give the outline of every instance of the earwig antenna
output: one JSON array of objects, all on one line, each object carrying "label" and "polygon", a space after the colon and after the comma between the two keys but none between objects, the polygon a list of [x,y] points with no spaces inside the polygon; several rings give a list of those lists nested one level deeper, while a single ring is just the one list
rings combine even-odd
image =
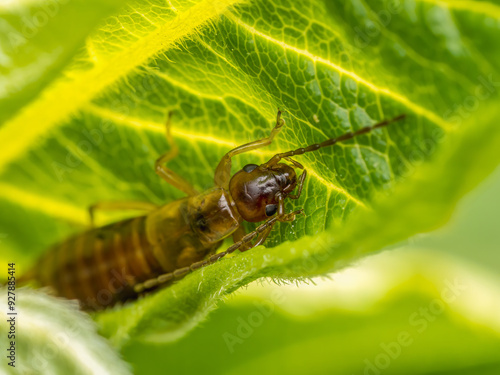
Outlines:
[{"label": "earwig antenna", "polygon": [[[258,227],[252,232],[243,237],[242,239],[231,246],[225,251],[215,254],[204,260],[192,264],[191,266],[178,269],[173,272],[164,274],[141,283],[134,286],[134,291],[138,294],[168,282],[182,277],[189,273],[213,263],[238,249],[243,245],[251,241],[257,234],[262,232],[267,228],[275,224],[277,217],[274,217]],[[321,143],[312,145],[276,155],[263,166],[271,166],[277,163],[281,160],[296,155],[300,155],[309,152],[315,151],[323,147],[332,146],[336,144],[356,137],[360,135],[368,133],[378,128],[384,127],[390,124],[404,119],[407,115],[403,114],[394,118],[380,122],[374,125],[366,127],[354,132],[348,132],[336,138],[329,139]],[[302,213],[302,210],[291,213],[296,214]]]},{"label": "earwig antenna", "polygon": [[283,153],[279,153],[272,158],[265,164],[262,166],[268,167],[278,163],[281,159],[298,155],[300,155],[317,150],[324,147],[331,146],[370,132],[376,129],[381,128],[387,126],[392,123],[399,121],[405,118],[407,114],[402,114],[389,120],[385,120],[374,125],[365,127],[354,132],[349,132],[335,138],[329,139],[325,141],[318,144],[313,144],[308,146],[304,148],[301,148]]}]

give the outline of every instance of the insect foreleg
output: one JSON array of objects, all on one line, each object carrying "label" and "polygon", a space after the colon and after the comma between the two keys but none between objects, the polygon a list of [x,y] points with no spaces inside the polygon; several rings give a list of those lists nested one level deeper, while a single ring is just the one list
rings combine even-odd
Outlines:
[{"label": "insect foreleg", "polygon": [[158,158],[155,163],[155,170],[158,175],[164,180],[168,183],[187,194],[189,196],[197,195],[199,192],[191,186],[191,184],[186,181],[178,175],[173,171],[165,166],[164,164],[173,159],[177,155],[179,150],[177,145],[174,140],[171,133],[171,122],[172,112],[169,112],[166,124],[166,137],[171,147],[169,151]]},{"label": "insect foreleg", "polygon": [[248,248],[242,249],[240,247],[240,251],[246,251],[258,246],[262,245],[265,241],[269,235],[274,225],[274,224],[267,228],[261,233],[259,235],[256,241],[253,245],[246,247]]},{"label": "insect foreleg", "polygon": [[278,112],[275,126],[268,137],[249,143],[245,144],[234,149],[225,154],[218,165],[215,172],[214,179],[216,186],[227,188],[231,177],[231,158],[236,155],[254,150],[271,144],[275,136],[280,132],[281,128],[285,125],[285,121],[281,117],[282,112],[279,109]]},{"label": "insect foreleg", "polygon": [[304,214],[303,208],[295,211],[285,214],[277,219],[281,222],[289,222],[294,221],[297,215]]},{"label": "insect foreleg", "polygon": [[[259,226],[256,230],[248,235],[246,236],[252,237],[248,240],[242,239],[243,244],[236,243],[232,246],[225,252],[232,252],[238,249],[241,251],[246,251],[258,246],[264,243],[271,231],[275,223],[279,221],[282,222],[289,222],[295,220],[296,215],[303,214],[303,210],[301,209],[285,214],[279,214],[275,217],[266,221],[263,225]],[[252,244],[249,244],[257,234],[258,236],[256,242]],[[246,243],[250,245],[243,250],[241,248]],[[231,248],[236,247],[236,249]]]},{"label": "insect foreleg", "polygon": [[289,157],[285,157],[284,159],[291,163],[295,167],[300,169],[304,169],[304,166],[300,163],[294,160]]},{"label": "insect foreleg", "polygon": [[305,179],[307,175],[307,170],[304,170],[300,176],[299,179],[297,186],[297,192],[298,193],[289,195],[286,197],[293,199],[298,199],[300,196],[302,192]]},{"label": "insect foreleg", "polygon": [[96,204],[89,206],[88,210],[89,214],[90,223],[91,227],[94,227],[95,221],[95,210],[138,210],[151,211],[159,207],[154,204],[149,202],[137,201],[113,201],[111,202],[100,202]]}]

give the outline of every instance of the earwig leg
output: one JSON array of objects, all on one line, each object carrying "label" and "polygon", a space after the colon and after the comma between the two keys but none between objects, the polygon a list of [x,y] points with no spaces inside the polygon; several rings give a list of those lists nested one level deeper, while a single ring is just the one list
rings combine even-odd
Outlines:
[{"label": "earwig leg", "polygon": [[[214,258],[217,260],[228,254],[232,253],[238,249],[241,251],[246,251],[250,249],[258,246],[262,244],[267,238],[273,227],[278,221],[283,222],[290,222],[295,220],[296,215],[303,214],[303,208],[298,210],[294,211],[287,214],[278,215],[268,220],[263,224],[258,227],[252,232],[248,234],[244,237],[238,242],[234,244],[225,251],[211,256],[209,259]],[[246,244],[250,244],[253,238],[258,235],[257,241],[253,245],[249,245],[249,248],[245,250],[241,250],[242,246]]]},{"label": "earwig leg", "polygon": [[[241,240],[247,233],[243,225],[240,225],[237,229],[233,234],[233,242],[235,243]],[[245,250],[240,250],[243,251]]]},{"label": "earwig leg", "polygon": [[277,204],[278,208],[277,209],[277,215],[279,221],[279,218],[284,216],[285,214],[285,202],[284,204],[285,197],[280,193],[278,194],[276,194],[278,200]]},{"label": "earwig leg", "polygon": [[304,169],[304,166],[300,163],[294,160],[289,157],[284,157],[284,159],[293,164],[293,166],[300,169]]},{"label": "earwig leg", "polygon": [[198,191],[191,186],[191,184],[186,181],[181,177],[173,171],[165,166],[164,164],[173,159],[177,155],[179,150],[177,145],[174,140],[171,133],[171,123],[172,111],[168,115],[166,126],[166,137],[171,147],[169,151],[158,158],[155,163],[155,170],[158,175],[164,180],[171,185],[187,194],[189,196],[197,195]]},{"label": "earwig leg", "polygon": [[287,197],[293,199],[298,199],[300,196],[302,192],[305,179],[307,175],[307,170],[304,170],[299,178],[298,184],[297,187],[297,193],[292,195],[288,195]]},{"label": "earwig leg", "polygon": [[[204,267],[213,263],[237,250],[248,246],[248,249],[242,250],[240,251],[246,251],[257,246],[262,244],[267,238],[276,222],[290,222],[294,220],[296,216],[303,213],[303,208],[286,214],[278,215],[269,219],[258,227],[252,232],[244,236],[237,242],[224,251],[213,255],[204,260],[191,264],[190,266],[175,270],[174,272],[163,274],[157,277],[145,281],[134,286],[134,290],[138,295],[149,289],[157,287],[160,285],[183,277],[187,274],[196,270]],[[258,235],[256,243],[252,245],[251,241]]]},{"label": "earwig leg", "polygon": [[284,215],[283,216],[278,218],[279,221],[282,222],[289,222],[294,221],[297,215],[304,214],[304,210],[303,209],[299,209],[299,210],[294,211]]},{"label": "earwig leg", "polygon": [[89,214],[90,223],[92,227],[94,227],[95,217],[95,210],[138,210],[151,211],[159,207],[153,203],[138,201],[113,201],[111,202],[100,202],[96,204],[89,206],[88,210]]},{"label": "earwig leg", "polygon": [[269,235],[274,225],[274,224],[270,226],[261,233],[259,235],[256,242],[252,245],[248,247],[244,248],[240,248],[240,251],[243,252],[251,249],[258,246],[262,245],[265,241]]},{"label": "earwig leg", "polygon": [[275,126],[268,137],[240,146],[230,151],[222,158],[215,171],[214,179],[216,186],[227,188],[228,186],[231,175],[231,158],[236,155],[254,150],[271,144],[275,136],[280,132],[281,128],[285,125],[285,121],[281,117],[282,112],[279,109],[278,112]]},{"label": "earwig leg", "polygon": [[281,194],[279,195],[278,196],[278,202],[277,215],[276,217],[278,221],[283,222],[292,221],[295,219],[295,215],[301,213],[303,213],[303,210],[300,210],[292,212],[287,214],[283,211],[285,211],[284,201],[285,199]]},{"label": "earwig leg", "polygon": [[224,251],[213,255],[204,260],[192,264],[188,267],[181,268],[170,273],[163,274],[157,277],[145,281],[134,286],[134,290],[138,295],[149,289],[153,288],[170,281],[184,276],[188,273],[213,263],[227,255],[232,253],[248,244],[249,244],[250,248],[255,247],[250,244],[254,238],[267,231],[278,221],[278,216],[275,216],[259,226],[252,232],[244,236],[237,242]]}]

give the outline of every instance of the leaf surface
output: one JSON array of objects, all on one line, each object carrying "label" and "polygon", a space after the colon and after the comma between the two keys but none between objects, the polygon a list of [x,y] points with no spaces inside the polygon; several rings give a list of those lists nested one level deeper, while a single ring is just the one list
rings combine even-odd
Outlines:
[{"label": "leaf surface", "polygon": [[[500,321],[495,311],[499,295],[498,280],[493,274],[486,275],[461,262],[453,256],[438,256],[436,252],[421,248],[411,250],[401,248],[365,259],[355,266],[335,274],[330,281],[316,279],[314,284],[299,286],[253,285],[238,293],[217,310],[201,328],[175,342],[167,343],[135,343],[125,349],[123,354],[139,374],[152,372],[154,368],[167,367],[173,372],[190,373],[201,372],[227,374],[283,373],[292,374],[372,374],[377,372],[394,375],[449,374],[463,375],[482,374],[496,374],[500,368],[497,355],[500,345]],[[485,296],[485,308],[477,308],[477,294]],[[197,361],[191,360],[195,352]]]},{"label": "leaf surface", "polygon": [[0,123],[13,116],[18,110],[32,101],[37,94],[60,74],[62,69],[69,61],[83,44],[85,39],[100,21],[127,3],[119,0],[86,1],[78,0],[53,0],[51,1],[28,1],[21,4],[13,1],[3,2],[0,6],[0,109]]},{"label": "leaf surface", "polygon": [[[213,185],[213,170],[222,156],[233,147],[268,135],[278,107],[286,109],[286,127],[271,147],[235,158],[234,171],[249,163],[261,163],[277,152],[313,144],[403,113],[408,114],[405,121],[338,146],[299,157],[309,174],[301,200],[287,204],[287,209],[303,207],[307,215],[292,224],[279,224],[265,245],[273,250],[262,248],[224,260],[185,278],[174,286],[131,305],[96,316],[103,330],[118,346],[139,335],[162,341],[180,336],[199,323],[224,295],[260,277],[303,278],[334,270],[356,259],[420,232],[430,230],[444,223],[457,200],[490,172],[499,161],[495,151],[500,137],[494,123],[497,108],[489,103],[497,98],[500,55],[495,38],[499,30],[499,6],[492,2],[472,7],[470,2],[404,2],[397,6],[385,1],[250,1],[207,1],[133,2],[86,39],[85,47],[63,74],[0,128],[0,206],[6,213],[0,224],[5,235],[6,258],[13,258],[27,268],[50,244],[87,226],[86,208],[97,201],[142,200],[163,204],[183,195],[160,181],[152,170],[155,158],[169,148],[163,133],[167,111],[174,110],[173,133],[182,154],[169,165],[201,191]],[[113,220],[113,215],[101,214],[101,223]]]}]

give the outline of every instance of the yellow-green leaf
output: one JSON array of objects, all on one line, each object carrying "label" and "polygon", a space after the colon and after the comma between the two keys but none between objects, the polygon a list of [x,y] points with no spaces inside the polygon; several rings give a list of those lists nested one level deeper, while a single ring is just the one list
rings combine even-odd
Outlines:
[{"label": "yellow-green leaf", "polygon": [[[405,112],[406,120],[344,144],[299,157],[309,174],[301,200],[287,204],[287,209],[304,207],[306,215],[292,224],[279,224],[264,247],[225,260],[190,275],[170,288],[128,306],[96,316],[103,330],[118,346],[135,337],[155,335],[156,340],[181,336],[206,316],[222,296],[260,277],[303,278],[337,269],[359,257],[443,223],[460,197],[489,173],[499,160],[495,152],[500,138],[494,122],[498,112],[492,102],[498,99],[500,51],[497,45],[499,7],[493,3],[407,1],[397,4],[378,0],[341,2],[310,0],[302,2],[256,0],[252,1],[133,1],[86,38],[85,46],[62,73],[26,104],[0,128],[0,208],[8,215],[2,215],[0,231],[4,233],[2,260],[14,258],[24,270],[52,243],[88,226],[87,207],[95,202],[114,200],[145,200],[162,205],[183,195],[160,181],[153,171],[154,159],[170,147],[164,137],[164,122],[169,111],[174,110],[173,133],[182,153],[170,166],[201,190],[213,185],[213,170],[222,156],[233,147],[268,135],[279,107],[285,109],[287,125],[271,147],[235,159],[234,171],[246,164],[263,162],[275,153],[315,143]],[[108,222],[114,217],[102,214],[99,222]]]}]

